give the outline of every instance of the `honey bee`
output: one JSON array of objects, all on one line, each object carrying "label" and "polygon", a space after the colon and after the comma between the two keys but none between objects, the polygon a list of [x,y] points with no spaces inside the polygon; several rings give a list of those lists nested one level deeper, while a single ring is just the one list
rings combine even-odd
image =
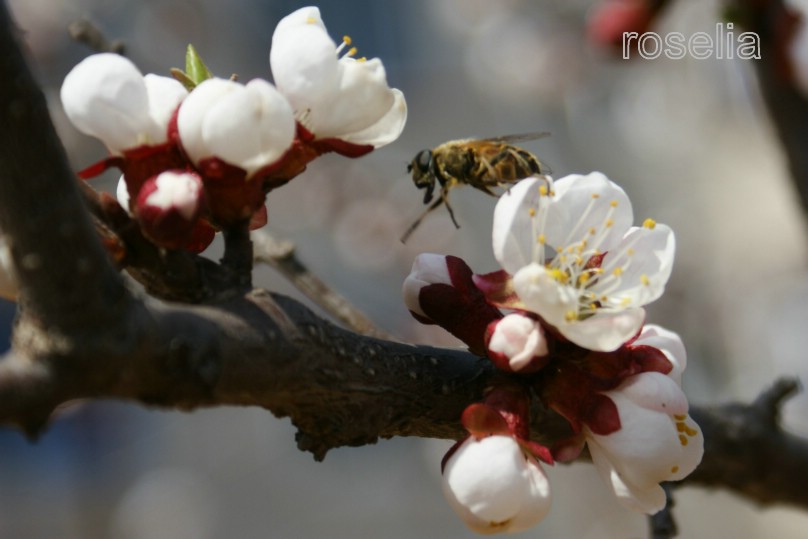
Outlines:
[{"label": "honey bee", "polygon": [[[535,174],[542,174],[545,168],[536,157],[524,149],[510,143],[514,142],[538,139],[548,135],[548,133],[530,133],[483,139],[466,139],[450,141],[440,145],[431,150],[427,149],[419,151],[407,168],[417,189],[425,189],[423,204],[431,203],[400,238],[403,244],[428,214],[442,204],[445,205],[456,228],[460,228],[448,199],[450,189],[463,184],[469,185],[492,196],[499,196],[490,188],[503,186]],[[436,183],[440,185],[439,197],[432,203]]]}]

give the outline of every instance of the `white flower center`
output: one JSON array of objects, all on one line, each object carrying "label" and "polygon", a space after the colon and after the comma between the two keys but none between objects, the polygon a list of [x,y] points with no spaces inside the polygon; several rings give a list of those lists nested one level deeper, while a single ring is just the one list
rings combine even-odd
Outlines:
[{"label": "white flower center", "polygon": [[[609,294],[622,288],[622,275],[631,267],[635,252],[633,246],[639,238],[637,234],[628,241],[621,243],[618,249],[603,252],[600,248],[611,232],[614,222],[613,217],[619,205],[617,200],[604,201],[598,193],[592,194],[588,205],[568,230],[560,245],[552,246],[547,243],[548,216],[555,194],[547,182],[538,186],[540,196],[538,206],[527,208],[531,221],[534,240],[532,258],[535,263],[543,265],[547,270],[546,274],[568,293],[578,299],[563,316],[569,322],[588,318],[597,312],[616,312],[632,306],[638,302],[632,297],[613,298]],[[595,210],[602,208],[604,204],[609,204],[600,222],[593,225],[591,217]],[[650,229],[654,228],[656,222],[648,218],[642,226]],[[650,284],[649,276],[642,274],[639,280],[646,286]]]}]

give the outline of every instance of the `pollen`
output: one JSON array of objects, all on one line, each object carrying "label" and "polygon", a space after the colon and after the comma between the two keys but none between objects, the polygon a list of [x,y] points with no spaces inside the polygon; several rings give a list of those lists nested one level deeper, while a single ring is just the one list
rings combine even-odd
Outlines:
[{"label": "pollen", "polygon": [[689,442],[689,441],[686,435],[680,434],[679,437],[680,444],[683,446],[687,446]]},{"label": "pollen", "polygon": [[578,314],[576,311],[570,310],[565,315],[565,320],[568,322],[572,322],[578,319]]},{"label": "pollen", "polygon": [[645,274],[640,275],[640,279],[641,283],[645,286],[649,286],[650,285],[650,281],[649,277]]},{"label": "pollen", "polygon": [[352,41],[351,37],[347,35],[345,35],[342,37],[342,41],[347,45],[351,45]]},{"label": "pollen", "polygon": [[607,219],[605,223],[605,227],[608,228],[612,227],[614,223],[613,219],[609,218],[611,219]]},{"label": "pollen", "polygon": [[355,47],[351,47],[346,54],[346,56],[350,57],[355,55],[358,51],[359,50]]},{"label": "pollen", "polygon": [[613,208],[617,207],[619,203],[618,202],[617,200],[613,200],[610,202],[610,206]]},{"label": "pollen", "polygon": [[542,196],[547,196],[549,192],[548,187],[544,184],[543,184],[539,186],[539,194]]},{"label": "pollen", "polygon": [[653,230],[654,229],[656,225],[656,221],[654,219],[648,218],[643,222],[643,227],[646,228]]},{"label": "pollen", "polygon": [[529,208],[528,212],[531,218],[536,216],[536,209],[531,207],[532,208]]},{"label": "pollen", "polygon": [[537,240],[538,243],[542,245],[545,245],[546,241],[546,238],[544,234],[539,234]]},{"label": "pollen", "polygon": [[617,277],[621,276],[623,272],[623,268],[621,267],[617,267],[612,271],[613,275]]}]

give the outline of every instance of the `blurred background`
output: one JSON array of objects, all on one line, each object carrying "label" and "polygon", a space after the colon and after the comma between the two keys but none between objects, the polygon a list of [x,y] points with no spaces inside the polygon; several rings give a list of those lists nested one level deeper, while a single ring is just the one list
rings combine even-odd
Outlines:
[{"label": "blurred background", "polygon": [[[808,349],[805,223],[779,146],[762,103],[750,61],[735,59],[625,60],[586,39],[593,0],[420,0],[398,1],[344,0],[319,6],[333,38],[350,35],[362,56],[383,58],[390,85],[404,90],[409,106],[408,125],[399,141],[356,161],[328,155],[311,164],[307,172],[269,197],[269,231],[297,243],[299,257],[318,275],[388,331],[411,342],[459,346],[447,333],[414,323],[401,301],[400,288],[417,252],[460,255],[478,273],[496,270],[489,239],[494,200],[463,188],[450,194],[461,229],[455,230],[443,208],[433,213],[403,246],[398,238],[421,211],[422,194],[413,187],[405,166],[419,150],[453,139],[549,130],[551,137],[523,144],[552,169],[554,177],[600,170],[623,186],[634,203],[635,223],[651,216],[677,231],[677,260],[667,294],[650,308],[648,319],[681,333],[688,348],[689,362],[684,384],[692,402],[703,404],[750,399],[781,374],[808,379],[804,350]],[[263,410],[226,408],[183,413],[148,409],[124,403],[100,402],[67,409],[36,444],[31,444],[16,432],[0,431],[0,538],[235,538],[472,537],[442,498],[438,463],[451,442],[401,438],[366,447],[336,449],[321,464],[296,449],[292,426]],[[183,66],[185,45],[192,42],[216,75],[269,78],[268,50],[276,21],[306,2],[261,0],[8,0],[29,47],[33,65],[51,100],[53,116],[76,170],[105,157],[104,146],[72,129],[61,111],[57,91],[70,68],[91,52],[68,37],[67,24],[89,18],[110,38],[125,41],[128,55],[145,74]],[[548,519],[524,536],[550,538],[646,538],[646,517],[622,510],[588,464],[550,469],[555,505]],[[675,514],[682,537],[804,539],[808,515],[786,508],[760,509],[726,492],[686,488],[677,493]],[[714,33],[721,7],[716,1],[680,0],[670,6],[656,32]],[[802,394],[785,405],[785,425],[808,436],[808,397]],[[265,268],[257,269],[257,284],[302,299],[282,278]],[[13,304],[1,304],[6,347]],[[111,174],[93,184],[111,190],[118,176]]]}]

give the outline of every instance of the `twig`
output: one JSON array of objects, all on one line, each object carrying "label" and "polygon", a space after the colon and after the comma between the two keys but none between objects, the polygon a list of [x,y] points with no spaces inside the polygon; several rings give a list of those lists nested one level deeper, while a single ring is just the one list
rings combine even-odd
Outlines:
[{"label": "twig", "polygon": [[86,45],[92,50],[96,52],[110,52],[122,55],[125,55],[125,46],[123,42],[119,40],[110,42],[103,34],[99,28],[87,19],[81,19],[70,24],[68,28],[68,32],[73,39]]},{"label": "twig", "polygon": [[333,290],[311,272],[296,256],[295,247],[291,242],[275,238],[269,233],[265,231],[257,231],[252,233],[252,237],[255,248],[255,259],[270,266],[278,271],[288,279],[297,289],[338,320],[357,333],[372,337],[390,340],[395,340],[390,334],[379,328],[363,313],[357,309],[345,298]]}]

